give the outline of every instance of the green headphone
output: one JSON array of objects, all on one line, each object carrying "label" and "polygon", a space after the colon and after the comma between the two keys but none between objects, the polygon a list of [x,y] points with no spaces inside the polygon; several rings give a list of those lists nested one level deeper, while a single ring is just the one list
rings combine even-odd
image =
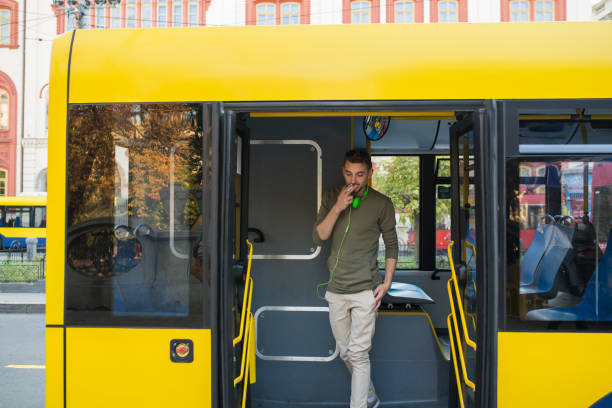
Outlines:
[{"label": "green headphone", "polygon": [[366,186],[366,190],[364,192],[363,197],[354,197],[353,200],[352,204],[353,208],[358,209],[361,204],[362,201],[367,197],[369,190],[369,186]]}]

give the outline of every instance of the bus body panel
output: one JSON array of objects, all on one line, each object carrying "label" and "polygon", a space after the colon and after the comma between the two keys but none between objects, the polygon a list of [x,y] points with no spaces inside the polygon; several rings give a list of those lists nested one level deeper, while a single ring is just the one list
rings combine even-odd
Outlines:
[{"label": "bus body panel", "polygon": [[[76,33],[70,75],[70,103],[233,101],[364,100],[442,100],[552,98],[604,98],[612,95],[612,82],[605,80],[612,66],[612,23],[556,23],[471,24],[425,24],[253,27],[104,30],[80,30]],[[117,49],[130,49],[119,53]]]},{"label": "bus body panel", "polygon": [[[69,327],[66,331],[66,382],[67,388],[66,407],[98,407],[121,406],[170,407],[174,406],[199,408],[211,406],[211,330],[183,329],[84,328]],[[193,341],[193,362],[172,362],[170,358],[170,342],[174,339],[188,339]]]},{"label": "bus body panel", "polygon": [[528,407],[588,407],[604,396],[612,391],[612,383],[610,377],[610,367],[612,367],[612,333],[533,333],[499,332],[498,337],[498,406],[503,408],[521,406]]},{"label": "bus body panel", "polygon": [[64,340],[64,329],[61,327],[47,327],[45,331],[46,349],[45,355],[46,359],[45,372],[46,370],[45,400],[45,406],[48,408],[60,408],[64,407]]},{"label": "bus body panel", "polygon": [[[46,228],[0,228],[0,234],[2,237],[11,238],[29,237],[42,238],[46,238]],[[38,245],[41,246],[40,239]],[[21,244],[25,247],[25,242]]]},{"label": "bus body panel", "polygon": [[62,325],[64,321],[64,283],[66,223],[66,145],[68,68],[69,54],[72,37],[71,33],[56,38],[53,45],[50,72],[49,118],[49,136],[48,155],[50,159],[48,165],[48,175],[47,222],[48,234],[46,288],[46,325]]}]

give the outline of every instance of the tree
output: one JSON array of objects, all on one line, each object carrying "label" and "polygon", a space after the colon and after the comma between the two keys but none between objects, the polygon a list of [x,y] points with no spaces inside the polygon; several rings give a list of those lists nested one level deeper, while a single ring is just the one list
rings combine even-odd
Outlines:
[{"label": "tree", "polygon": [[[376,170],[373,177],[373,186],[384,194],[390,197],[399,216],[399,222],[405,225],[409,223],[411,226],[415,226],[415,218],[418,214],[420,203],[420,184],[419,158],[415,156],[393,156],[395,157],[384,158],[376,160]],[[444,215],[450,215],[451,199],[436,199],[436,219],[440,220],[444,219]],[[450,176],[450,162],[447,160],[439,160],[439,176]]]}]

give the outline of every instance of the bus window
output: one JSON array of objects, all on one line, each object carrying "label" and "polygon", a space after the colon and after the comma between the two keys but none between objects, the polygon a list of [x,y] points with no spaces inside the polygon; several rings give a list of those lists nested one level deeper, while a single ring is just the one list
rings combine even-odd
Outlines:
[{"label": "bus window", "polygon": [[30,225],[30,207],[6,207],[6,215],[7,221],[9,226],[17,228],[20,227],[26,227],[24,228],[35,227],[32,225]]},{"label": "bus window", "polygon": [[70,324],[78,324],[201,327],[203,323],[203,290],[209,286],[210,275],[202,272],[201,246],[202,238],[202,220],[200,214],[202,195],[202,109],[200,105],[162,104],[158,105],[73,105],[69,111],[68,202],[68,268],[66,278],[66,321]]},{"label": "bus window", "polygon": [[[396,217],[396,229],[398,237],[399,255],[397,269],[419,269],[419,263],[419,200],[420,158],[413,156],[374,156],[372,159],[374,170],[372,186],[379,191],[391,198],[395,207]],[[379,245],[379,253],[378,260],[379,268],[385,268],[384,245],[381,238]]]},{"label": "bus window", "polygon": [[608,144],[612,135],[612,121],[609,109],[587,108],[578,107],[574,108],[549,110],[537,108],[524,109],[519,112],[519,126],[518,130],[519,138],[519,153],[538,153],[545,154],[550,153],[550,145],[555,145],[555,150],[561,150],[568,153],[576,152],[577,145],[603,145]]},{"label": "bus window", "polygon": [[447,155],[443,157],[436,157],[435,177],[436,189],[436,220],[435,251],[436,255],[435,264],[435,268],[439,270],[450,270],[450,264],[448,257],[447,248],[451,241],[451,213],[450,168],[450,159]]},{"label": "bus window", "polygon": [[45,228],[46,226],[46,208],[44,207],[34,207],[34,218],[33,227],[41,228]]},{"label": "bus window", "polygon": [[522,319],[546,321],[612,321],[612,252],[607,250],[612,232],[612,160],[608,157],[589,157],[585,158],[510,159],[508,163],[508,206],[509,210],[508,229],[508,259],[510,271],[508,278],[508,310]]}]

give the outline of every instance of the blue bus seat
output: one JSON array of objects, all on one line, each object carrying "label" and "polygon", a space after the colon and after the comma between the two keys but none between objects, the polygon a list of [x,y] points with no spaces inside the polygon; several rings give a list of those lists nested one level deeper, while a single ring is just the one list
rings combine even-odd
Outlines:
[{"label": "blue bus seat", "polygon": [[572,242],[575,226],[570,227],[555,223],[552,227],[552,235],[551,240],[539,264],[539,268],[536,269],[532,283],[525,285],[521,285],[519,291],[520,295],[535,294],[543,298],[551,298],[555,296],[557,292],[557,286],[559,273],[566,264],[571,266],[571,259],[573,256],[573,249]]},{"label": "blue bus seat", "polygon": [[544,255],[550,244],[553,233],[554,225],[546,224],[539,224],[536,228],[533,239],[522,260],[520,266],[520,283],[522,286],[532,284],[537,270]]},{"label": "blue bus seat", "polygon": [[584,292],[583,298],[580,303],[574,306],[532,310],[526,314],[528,319],[548,321],[612,321],[612,246],[612,229],[610,229],[606,250],[597,268],[591,277]]}]

